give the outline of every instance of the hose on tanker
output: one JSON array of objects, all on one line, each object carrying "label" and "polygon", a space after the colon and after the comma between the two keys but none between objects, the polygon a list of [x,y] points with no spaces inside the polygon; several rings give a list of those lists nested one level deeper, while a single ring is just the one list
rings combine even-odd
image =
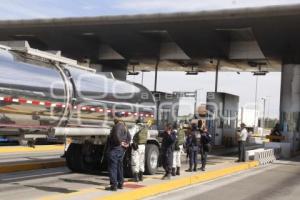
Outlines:
[{"label": "hose on tanker", "polygon": [[[61,118],[57,126],[62,126],[62,123],[63,123],[65,118],[67,117],[67,119],[70,112],[69,107],[70,109],[71,101],[71,95],[69,79],[66,75],[63,68],[59,65],[60,64],[55,63],[55,66],[59,71],[63,79],[64,84],[64,88],[66,92],[66,100],[64,110]],[[64,127],[65,125],[65,124],[63,125]]]},{"label": "hose on tanker", "polygon": [[[70,90],[70,86],[69,77],[67,77],[64,70],[60,65],[59,63],[54,63],[55,66],[58,70],[63,79],[65,91],[66,91],[66,100],[64,110],[61,118],[57,125],[58,127],[62,126],[66,126],[67,123],[69,118],[70,112],[71,98],[72,95]],[[66,151],[66,135],[64,132],[64,148]],[[67,118],[67,120],[63,120],[66,118]],[[64,125],[63,123],[64,121]]]}]

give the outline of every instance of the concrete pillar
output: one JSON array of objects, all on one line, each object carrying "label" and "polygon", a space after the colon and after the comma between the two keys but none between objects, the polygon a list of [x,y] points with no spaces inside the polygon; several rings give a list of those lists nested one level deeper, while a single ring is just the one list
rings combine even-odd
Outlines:
[{"label": "concrete pillar", "polygon": [[290,147],[290,152],[292,156],[295,151],[300,151],[300,64],[284,64],[282,68],[281,94],[280,111],[280,121],[283,132],[283,134],[286,138],[285,142],[289,143]]},{"label": "concrete pillar", "polygon": [[121,80],[126,80],[127,72],[127,62],[123,61],[102,61],[101,64],[99,64],[91,66],[91,67],[95,69],[99,72],[112,72],[115,78]]}]

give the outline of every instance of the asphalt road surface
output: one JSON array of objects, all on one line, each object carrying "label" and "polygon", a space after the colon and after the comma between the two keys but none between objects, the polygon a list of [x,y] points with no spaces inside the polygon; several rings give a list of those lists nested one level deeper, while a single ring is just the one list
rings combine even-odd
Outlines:
[{"label": "asphalt road surface", "polygon": [[169,200],[197,200],[201,199],[206,200],[275,200],[300,200],[300,156],[292,161],[277,161],[276,163],[230,176],[225,177],[220,179],[196,185],[150,198],[148,200],[152,199]]}]

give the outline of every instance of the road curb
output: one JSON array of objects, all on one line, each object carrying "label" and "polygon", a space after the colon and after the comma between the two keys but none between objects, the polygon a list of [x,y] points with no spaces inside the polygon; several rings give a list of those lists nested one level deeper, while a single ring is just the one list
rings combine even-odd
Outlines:
[{"label": "road curb", "polygon": [[10,173],[14,172],[25,171],[41,169],[53,168],[65,166],[65,160],[63,159],[52,159],[50,160],[45,160],[29,162],[11,163],[7,163],[1,164],[0,169],[0,174],[3,173]]},{"label": "road curb", "polygon": [[157,184],[148,186],[143,188],[136,189],[131,191],[122,192],[95,199],[96,200],[120,200],[118,199],[127,200],[133,200],[140,199],[156,195],[165,192],[199,183],[211,180],[229,175],[246,170],[259,166],[259,162],[255,161],[247,162],[242,164],[236,165],[222,169],[209,171],[204,173],[199,173],[192,176],[182,178],[169,181],[162,181],[162,183]]}]

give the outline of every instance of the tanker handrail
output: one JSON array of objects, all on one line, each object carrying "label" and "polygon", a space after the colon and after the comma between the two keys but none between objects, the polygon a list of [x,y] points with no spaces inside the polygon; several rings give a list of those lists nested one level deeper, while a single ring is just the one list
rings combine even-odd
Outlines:
[{"label": "tanker handrail", "polygon": [[82,66],[78,64],[77,60],[71,59],[63,56],[59,54],[56,54],[36,49],[30,47],[29,43],[26,41],[0,41],[0,48],[11,51],[24,53],[29,55],[34,56],[51,61],[58,62],[58,63],[70,65],[70,67],[72,67],[96,73],[96,70],[88,67]]},{"label": "tanker handrail", "polygon": [[11,48],[7,46],[3,45],[0,44],[0,48],[4,50],[11,50]]}]

